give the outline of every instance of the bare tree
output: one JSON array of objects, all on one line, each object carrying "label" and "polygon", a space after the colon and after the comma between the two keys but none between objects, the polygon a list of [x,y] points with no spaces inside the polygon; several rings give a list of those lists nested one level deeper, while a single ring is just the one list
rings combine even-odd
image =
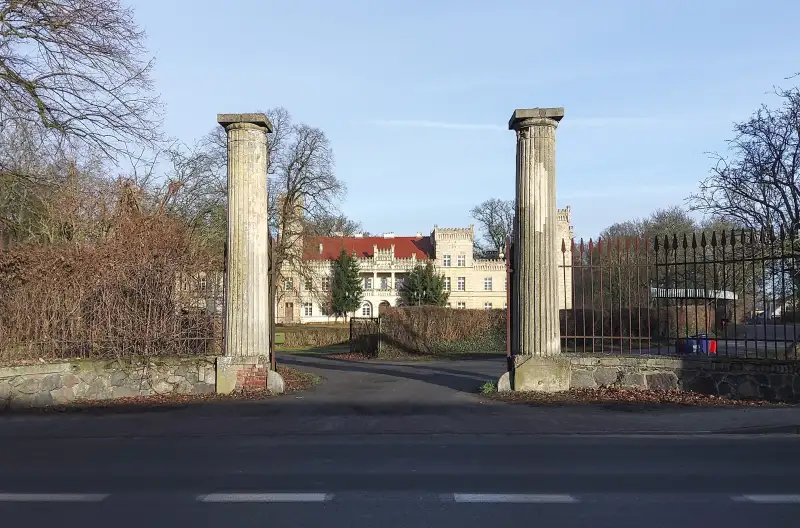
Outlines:
[{"label": "bare tree", "polygon": [[[277,292],[278,299],[287,294],[297,294],[306,281],[315,274],[302,253],[312,237],[330,234],[334,231],[356,231],[358,225],[337,212],[339,203],[346,193],[346,185],[334,174],[334,160],[329,140],[321,129],[302,124],[293,123],[290,113],[284,107],[265,111],[273,126],[273,132],[267,136],[270,158],[268,173],[270,235],[272,240],[272,253],[271,266],[275,265],[274,283],[284,286],[291,283],[294,293],[281,288]],[[209,157],[212,171],[220,181],[225,182],[227,150],[226,133],[220,126],[206,136],[203,143]]]},{"label": "bare tree", "polygon": [[690,197],[689,202],[692,208],[718,218],[728,219],[747,227],[757,229],[774,229],[781,225],[787,228],[800,228],[800,90],[795,88],[786,90],[780,89],[775,91],[782,100],[781,106],[775,110],[763,105],[746,121],[734,126],[735,138],[729,142],[729,154],[725,156],[715,153],[714,158],[716,162],[708,178],[701,182],[699,192]]},{"label": "bare tree", "polygon": [[320,215],[306,223],[306,228],[310,236],[330,237],[337,236],[352,236],[356,233],[362,232],[361,224],[354,220],[348,218],[343,214],[334,214]]},{"label": "bare tree", "polygon": [[475,249],[478,254],[487,257],[496,257],[503,249],[506,243],[506,237],[512,232],[515,209],[514,200],[503,200],[494,198],[485,201],[471,209],[470,214],[479,225],[480,238],[475,241]]},{"label": "bare tree", "polygon": [[145,58],[144,35],[135,22],[132,11],[117,0],[0,0],[0,128],[24,124],[37,127],[52,141],[86,145],[111,157],[127,150],[130,145],[151,145],[159,139],[160,105],[152,90],[151,60]]},{"label": "bare tree", "polygon": [[8,241],[35,241],[46,243],[65,241],[77,242],[103,236],[107,225],[104,220],[112,207],[112,182],[106,178],[106,171],[102,161],[85,149],[69,148],[56,148],[43,137],[41,129],[23,123],[0,129],[0,230],[5,230]]}]

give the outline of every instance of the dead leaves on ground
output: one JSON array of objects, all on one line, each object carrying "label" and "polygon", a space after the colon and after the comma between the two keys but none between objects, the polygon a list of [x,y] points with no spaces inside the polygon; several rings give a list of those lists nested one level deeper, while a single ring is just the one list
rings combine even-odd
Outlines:
[{"label": "dead leaves on ground", "polygon": [[720,396],[673,390],[649,390],[633,388],[606,387],[594,389],[572,389],[568,391],[556,393],[523,392],[497,393],[488,395],[491,399],[506,402],[539,405],[578,405],[583,404],[606,405],[656,406],[717,407],[726,406],[763,406],[786,405],[764,400],[754,400],[736,399]]}]

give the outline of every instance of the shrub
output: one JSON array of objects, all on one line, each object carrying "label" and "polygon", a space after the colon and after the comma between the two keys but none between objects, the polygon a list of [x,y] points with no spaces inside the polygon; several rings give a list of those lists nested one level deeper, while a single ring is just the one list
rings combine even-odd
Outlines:
[{"label": "shrub", "polygon": [[338,345],[347,344],[350,336],[350,331],[348,326],[338,325],[324,325],[320,326],[302,325],[293,325],[295,326],[279,327],[275,331],[285,333],[285,341],[282,348],[295,348],[326,347]]},{"label": "shrub", "polygon": [[408,353],[433,355],[438,354],[468,352],[502,352],[505,348],[505,310],[462,310],[430,306],[388,308],[384,310],[381,319],[382,347]]},{"label": "shrub", "polygon": [[221,327],[218,316],[205,312],[205,293],[196,298],[198,277],[203,276],[204,291],[221,271],[221,255],[206,254],[191,244],[188,231],[179,223],[163,217],[121,220],[106,238],[90,243],[65,243],[46,246],[34,245],[16,245],[0,256],[0,361],[14,363],[40,359],[126,357],[137,355],[205,355],[218,353],[221,345]]}]

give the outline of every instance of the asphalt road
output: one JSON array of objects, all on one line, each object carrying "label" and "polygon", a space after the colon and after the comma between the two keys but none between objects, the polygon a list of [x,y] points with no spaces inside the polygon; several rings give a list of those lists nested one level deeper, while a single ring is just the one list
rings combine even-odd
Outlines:
[{"label": "asphalt road", "polygon": [[[795,408],[787,412],[652,410],[596,408],[534,408],[486,402],[452,387],[484,374],[472,363],[440,365],[359,365],[327,370],[330,382],[307,394],[262,403],[222,404],[126,414],[15,416],[0,417],[0,517],[3,526],[118,527],[165,526],[232,526],[420,527],[519,526],[621,527],[796,526],[800,510],[800,436],[792,434],[728,434],[731,424],[747,425],[789,423],[798,415]],[[434,383],[425,369],[445,369],[454,378]],[[422,400],[440,392],[445,401],[435,406]],[[634,431],[657,430],[664,434],[641,434]]]}]

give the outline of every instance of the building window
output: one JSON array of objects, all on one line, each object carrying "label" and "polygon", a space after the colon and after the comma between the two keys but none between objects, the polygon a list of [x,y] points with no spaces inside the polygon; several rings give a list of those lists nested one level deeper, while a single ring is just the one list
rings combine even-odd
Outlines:
[{"label": "building window", "polygon": [[465,309],[466,307],[466,306],[465,302],[458,302],[457,304],[457,308],[460,309]]},{"label": "building window", "polygon": [[484,309],[487,310],[491,310],[493,306],[492,307],[492,303],[488,302],[486,303],[484,303]]},{"label": "building window", "polygon": [[451,291],[451,280],[449,277],[445,277],[444,280],[444,291]]},{"label": "building window", "polygon": [[507,303],[508,302],[504,303],[504,307],[502,308],[506,309],[509,307],[507,307]]},{"label": "building window", "polygon": [[313,288],[312,278],[311,280],[310,278],[305,280],[305,287],[306,291],[311,291]]},{"label": "building window", "polygon": [[402,287],[405,281],[405,279],[401,278],[396,278],[395,281],[395,289],[399,290],[403,288]]},{"label": "building window", "polygon": [[365,278],[364,281],[364,289],[367,290],[372,290],[372,278]]},{"label": "building window", "polygon": [[451,256],[449,255],[444,255],[443,258],[443,266],[446,267],[450,267],[451,265]]},{"label": "building window", "polygon": [[201,292],[205,292],[207,289],[207,281],[205,277],[201,277],[199,283],[199,288]]},{"label": "building window", "polygon": [[293,288],[293,282],[291,278],[287,278],[286,280],[285,278],[284,287],[285,291],[291,291]]},{"label": "building window", "polygon": [[326,292],[330,290],[330,277],[323,277],[321,287],[322,285],[322,291]]},{"label": "building window", "polygon": [[458,277],[457,280],[457,291],[465,291],[465,277]]},{"label": "building window", "polygon": [[388,285],[388,281],[389,279],[385,277],[382,277],[380,280],[381,290],[387,290],[389,289]]},{"label": "building window", "polygon": [[484,291],[492,291],[492,277],[488,277],[484,279]]},{"label": "building window", "polygon": [[371,317],[372,315],[372,307],[370,303],[368,302],[364,302],[361,308],[361,315],[364,317]]},{"label": "building window", "polygon": [[449,301],[446,305],[447,308],[452,308],[451,302],[450,304]]},{"label": "building window", "polygon": [[457,266],[461,267],[465,267],[466,265],[466,257],[464,254],[460,254],[457,258]]},{"label": "building window", "polygon": [[504,291],[508,289],[508,285],[507,282],[508,280],[507,275],[504,279]]},{"label": "building window", "polygon": [[303,306],[304,316],[309,317],[313,315],[313,307],[312,303],[304,303]]}]

